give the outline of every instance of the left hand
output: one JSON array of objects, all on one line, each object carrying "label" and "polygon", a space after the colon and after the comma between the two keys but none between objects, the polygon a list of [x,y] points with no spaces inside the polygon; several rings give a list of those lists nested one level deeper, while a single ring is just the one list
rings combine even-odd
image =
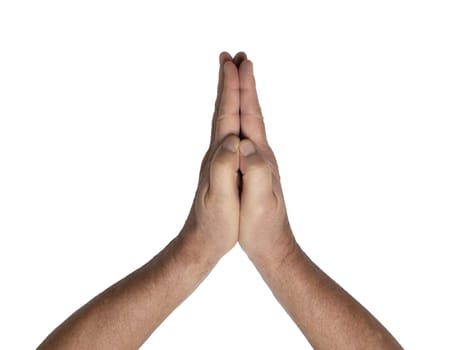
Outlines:
[{"label": "left hand", "polygon": [[295,249],[297,245],[289,224],[280,178],[277,162],[273,152],[268,143],[262,113],[257,94],[252,61],[244,60],[239,67],[240,101],[240,123],[242,140],[239,146],[240,157],[239,162],[239,167],[242,174],[242,186],[240,210],[239,237],[239,242],[242,248],[253,262],[264,263],[277,263],[282,260]]}]

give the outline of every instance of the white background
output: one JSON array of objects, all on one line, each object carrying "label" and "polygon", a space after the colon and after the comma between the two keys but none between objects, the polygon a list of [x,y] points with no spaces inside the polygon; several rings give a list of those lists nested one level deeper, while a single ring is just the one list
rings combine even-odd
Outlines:
[{"label": "white background", "polygon": [[[298,240],[310,257],[370,310],[407,349],[461,349],[459,334],[460,297],[461,171],[461,12],[457,1],[289,1],[277,2],[261,1],[12,1],[0,1],[0,349],[34,349],[55,326],[95,295],[151,258],[179,232],[188,212],[194,194],[201,159],[207,147],[216,88],[219,52],[226,50],[233,54],[243,49],[253,61],[269,139],[278,158],[291,224]],[[230,349],[275,348],[306,349],[308,343],[273,297],[238,245],[216,268],[196,292],[169,317],[146,343],[144,349]]]}]

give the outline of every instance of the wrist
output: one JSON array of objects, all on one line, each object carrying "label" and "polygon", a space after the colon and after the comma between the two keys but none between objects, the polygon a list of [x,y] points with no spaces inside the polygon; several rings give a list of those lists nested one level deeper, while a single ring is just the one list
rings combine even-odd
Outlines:
[{"label": "wrist", "polygon": [[197,264],[209,267],[211,269],[221,258],[225,253],[215,247],[196,227],[185,227],[178,235],[177,239],[185,258],[192,264]]},{"label": "wrist", "polygon": [[271,249],[264,252],[260,252],[251,254],[247,254],[249,258],[258,269],[271,270],[279,269],[282,265],[290,264],[290,261],[296,258],[302,251],[295,239],[291,231],[282,235],[283,239],[278,240]]}]

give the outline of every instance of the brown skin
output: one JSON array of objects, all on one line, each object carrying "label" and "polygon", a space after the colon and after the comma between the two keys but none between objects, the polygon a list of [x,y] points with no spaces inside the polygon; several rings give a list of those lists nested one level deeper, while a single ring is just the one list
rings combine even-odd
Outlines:
[{"label": "brown skin", "polygon": [[101,349],[122,350],[139,348],[151,334],[176,307],[191,294],[209,273],[222,256],[234,246],[238,240],[240,198],[239,197],[238,178],[239,155],[238,151],[239,139],[239,92],[238,69],[229,53],[221,53],[220,58],[220,69],[216,109],[213,119],[212,135],[209,149],[204,158],[200,172],[198,188],[189,215],[183,228],[177,237],[161,252],[146,264],[106,290],[73,314],[48,336],[38,348],[40,350]]},{"label": "brown skin", "polygon": [[277,163],[273,153],[268,144],[261,110],[258,100],[252,62],[247,60],[239,66],[241,125],[242,135],[246,138],[240,142],[240,169],[243,175],[240,212],[239,243],[252,261],[278,300],[295,322],[313,347],[318,350],[345,349],[403,349],[386,329],[363,307],[314,264],[304,253],[295,240],[289,224],[282,191]]},{"label": "brown skin", "polygon": [[210,146],[202,163],[197,190],[190,213],[181,232],[167,247],[150,261],[96,297],[77,311],[47,337],[38,349],[138,349],[167,316],[194,291],[220,259],[238,242],[258,269],[278,300],[282,304],[315,349],[401,349],[400,345],[372,315],[317,267],[302,251],[291,232],[284,201],[276,159],[268,143],[257,95],[252,63],[242,51],[233,58],[224,51],[220,56],[220,70],[217,96],[212,126]]}]

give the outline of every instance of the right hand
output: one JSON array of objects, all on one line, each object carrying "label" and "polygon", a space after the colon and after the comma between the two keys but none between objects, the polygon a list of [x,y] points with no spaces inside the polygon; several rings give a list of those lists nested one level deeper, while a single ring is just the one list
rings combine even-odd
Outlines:
[{"label": "right hand", "polygon": [[240,203],[239,243],[252,261],[257,262],[281,261],[294,250],[297,245],[290,228],[281,186],[278,166],[273,152],[268,143],[262,114],[257,94],[252,61],[246,60],[240,64],[239,71],[240,97],[240,127],[242,140],[239,147],[240,151],[239,165],[242,176],[242,187]]}]

